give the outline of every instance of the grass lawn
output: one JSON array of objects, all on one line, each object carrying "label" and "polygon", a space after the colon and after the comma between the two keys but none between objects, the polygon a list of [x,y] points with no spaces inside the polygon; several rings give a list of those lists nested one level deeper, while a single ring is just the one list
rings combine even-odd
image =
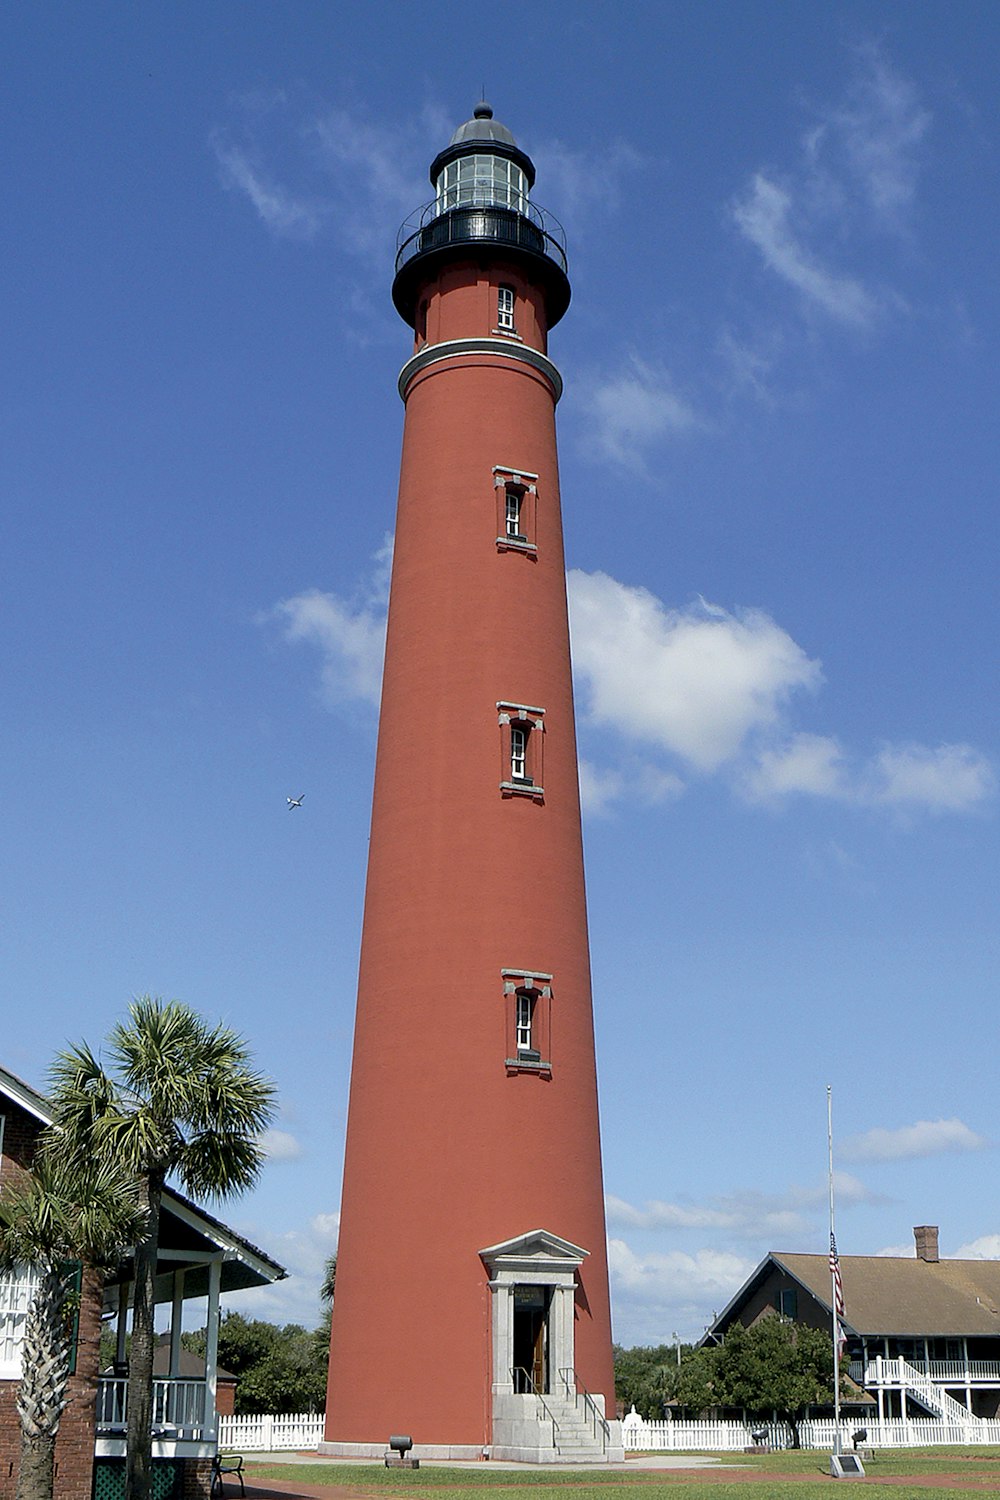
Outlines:
[{"label": "grass lawn", "polygon": [[[791,1489],[789,1500],[830,1500],[829,1454],[817,1450],[759,1455],[725,1454],[720,1468],[687,1477],[675,1471],[548,1471],[544,1468],[516,1470],[450,1468],[429,1462],[417,1471],[388,1470],[376,1465],[255,1463],[248,1456],[246,1476],[251,1485],[277,1479],[299,1487],[338,1486],[391,1500],[416,1491],[446,1490],[448,1500],[484,1500],[484,1490],[505,1493],[505,1500],[514,1500],[510,1492],[531,1488],[533,1500],[608,1500],[626,1490],[633,1492],[628,1500],[770,1500],[778,1486]],[[909,1500],[918,1495],[934,1500],[965,1500],[976,1491],[942,1484],[944,1477],[980,1487],[979,1492],[1000,1496],[1000,1448],[937,1448],[878,1451],[866,1467],[865,1500]]]}]

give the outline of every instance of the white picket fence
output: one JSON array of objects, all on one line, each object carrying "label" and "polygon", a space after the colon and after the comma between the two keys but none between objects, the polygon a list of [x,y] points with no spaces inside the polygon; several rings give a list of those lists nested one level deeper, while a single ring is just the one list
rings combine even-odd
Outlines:
[{"label": "white picket fence", "polygon": [[232,1450],[243,1451],[315,1450],[323,1437],[324,1415],[307,1413],[291,1415],[280,1414],[219,1417],[218,1443],[220,1451]]},{"label": "white picket fence", "polygon": [[[741,1451],[754,1445],[753,1433],[767,1429],[766,1444],[774,1450],[791,1446],[791,1434],[784,1422],[749,1424],[737,1421],[646,1421],[633,1411],[623,1421],[624,1445],[627,1452],[674,1450],[697,1451]],[[959,1424],[930,1419],[894,1419],[881,1421],[865,1419],[841,1421],[840,1429],[843,1446],[850,1450],[853,1432],[865,1428],[867,1435],[862,1445],[867,1448],[905,1447],[943,1445],[1000,1444],[1000,1418]],[[799,1422],[799,1438],[801,1446],[808,1449],[831,1449],[835,1434],[833,1419],[810,1419]]]}]

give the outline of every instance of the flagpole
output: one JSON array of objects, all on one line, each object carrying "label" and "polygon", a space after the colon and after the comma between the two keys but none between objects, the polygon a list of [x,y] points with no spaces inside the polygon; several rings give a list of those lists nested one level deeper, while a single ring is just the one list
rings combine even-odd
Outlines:
[{"label": "flagpole", "polygon": [[831,1330],[833,1354],[834,1416],[835,1425],[834,1450],[838,1455],[841,1451],[839,1363],[840,1345],[840,1323],[838,1303],[838,1267],[835,1234],[832,1117],[832,1085],[827,1085],[828,1142],[828,1169],[831,1291]]}]

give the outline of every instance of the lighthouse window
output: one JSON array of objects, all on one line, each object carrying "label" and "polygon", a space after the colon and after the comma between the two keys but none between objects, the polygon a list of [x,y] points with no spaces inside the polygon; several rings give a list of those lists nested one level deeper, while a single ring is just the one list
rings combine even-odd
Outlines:
[{"label": "lighthouse window", "polygon": [[552,975],[504,967],[502,973],[505,1013],[505,1067],[508,1074],[528,1073],[551,1078],[551,1023]]},{"label": "lighthouse window", "polygon": [[519,725],[511,725],[511,777],[512,781],[529,782],[530,779],[527,774],[527,761],[528,729]]},{"label": "lighthouse window", "polygon": [[537,475],[508,467],[494,466],[493,476],[496,499],[496,544],[499,551],[514,551],[533,556],[537,551],[535,532],[537,504]]},{"label": "lighthouse window", "polygon": [[527,538],[521,528],[521,514],[524,496],[524,491],[519,487],[508,485],[505,489],[505,537],[525,542]]},{"label": "lighthouse window", "polygon": [[501,285],[498,290],[498,301],[497,326],[499,330],[513,332],[515,328],[514,318],[515,302],[515,295],[513,287],[506,285]]},{"label": "lighthouse window", "polygon": [[533,996],[524,992],[519,992],[517,996],[516,1023],[516,1046],[519,1054],[532,1050],[532,1020],[535,1002]]},{"label": "lighthouse window", "polygon": [[501,739],[501,770],[500,791],[504,797],[525,796],[540,804],[544,799],[543,770],[544,709],[497,702],[498,717]]}]

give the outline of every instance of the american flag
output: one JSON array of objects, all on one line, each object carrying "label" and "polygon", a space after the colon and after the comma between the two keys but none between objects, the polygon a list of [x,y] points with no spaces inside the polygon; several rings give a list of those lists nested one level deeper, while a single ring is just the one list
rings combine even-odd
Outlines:
[{"label": "american flag", "polygon": [[844,1346],[846,1342],[846,1331],[844,1326],[845,1316],[845,1307],[843,1285],[835,1237],[831,1230],[829,1262],[833,1286],[834,1306],[837,1322],[837,1338],[838,1358],[842,1355]]}]

